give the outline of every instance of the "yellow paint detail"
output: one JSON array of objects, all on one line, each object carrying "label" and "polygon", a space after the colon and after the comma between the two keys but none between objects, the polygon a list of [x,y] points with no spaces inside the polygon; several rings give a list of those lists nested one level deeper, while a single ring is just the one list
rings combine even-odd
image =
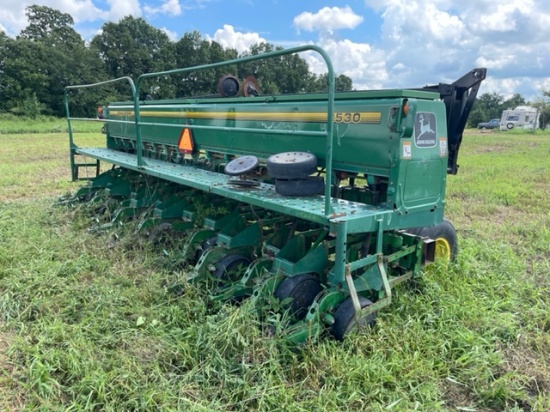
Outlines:
[{"label": "yellow paint detail", "polygon": [[450,261],[451,259],[451,248],[450,244],[447,239],[443,238],[437,238],[435,242],[435,259],[437,260]]},{"label": "yellow paint detail", "polygon": [[[197,112],[155,111],[144,111],[140,112],[140,117],[158,117],[171,118],[194,119],[230,120],[253,121],[275,121],[284,122],[288,121],[297,122],[317,122],[322,123],[326,122],[327,117],[326,113],[320,112],[221,112]],[[335,121],[347,123],[365,123],[378,124],[381,120],[381,112],[350,112],[342,113],[334,113]],[[112,110],[109,114],[114,117],[134,117],[134,111],[122,111]],[[342,121],[342,118],[349,118],[354,120],[346,121]],[[347,116],[351,114],[356,116]]]}]

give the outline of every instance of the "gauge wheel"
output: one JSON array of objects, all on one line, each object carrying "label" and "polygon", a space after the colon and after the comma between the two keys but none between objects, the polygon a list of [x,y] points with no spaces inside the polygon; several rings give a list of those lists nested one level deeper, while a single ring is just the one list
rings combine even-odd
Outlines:
[{"label": "gauge wheel", "polygon": [[240,279],[244,273],[244,272],[250,263],[250,259],[243,255],[239,254],[229,254],[220,259],[215,265],[215,270],[212,274],[213,277],[224,281],[229,281],[234,282]]},{"label": "gauge wheel", "polygon": [[[355,318],[355,311],[351,297],[349,297],[339,305],[334,313],[334,322],[332,325],[331,332],[334,337],[339,340],[343,340],[344,337],[364,326],[374,326],[377,316],[376,312],[362,317],[357,321]],[[373,304],[373,302],[363,297],[359,297],[360,307],[362,309]]]},{"label": "gauge wheel", "polygon": [[509,130],[514,128],[514,124],[512,123],[508,123],[506,127],[507,127],[508,131]]},{"label": "gauge wheel", "polygon": [[317,167],[317,159],[315,155],[307,152],[285,152],[273,155],[268,158],[266,163],[268,175],[273,178],[278,179],[298,179],[305,178],[316,171]]},{"label": "gauge wheel", "polygon": [[458,249],[457,235],[454,227],[451,222],[445,219],[439,225],[420,228],[409,229],[406,231],[417,236],[428,237],[435,241],[435,259],[437,260],[454,261],[456,257]]},{"label": "gauge wheel", "polygon": [[277,194],[284,196],[310,196],[323,194],[325,189],[324,177],[311,176],[304,179],[284,180],[275,180],[275,190]]},{"label": "gauge wheel", "polygon": [[282,301],[291,298],[288,307],[291,313],[296,320],[303,320],[307,314],[308,309],[311,305],[318,294],[322,291],[322,287],[320,281],[317,276],[311,273],[307,273],[285,278],[275,292],[275,297]]}]

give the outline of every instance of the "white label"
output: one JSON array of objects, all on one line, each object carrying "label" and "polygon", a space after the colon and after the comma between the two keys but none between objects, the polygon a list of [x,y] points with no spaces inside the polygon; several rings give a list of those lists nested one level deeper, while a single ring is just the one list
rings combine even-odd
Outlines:
[{"label": "white label", "polygon": [[447,138],[440,138],[439,141],[440,156],[443,157],[447,156]]},{"label": "white label", "polygon": [[411,144],[411,142],[405,141],[403,143],[403,159],[411,159],[412,155]]}]

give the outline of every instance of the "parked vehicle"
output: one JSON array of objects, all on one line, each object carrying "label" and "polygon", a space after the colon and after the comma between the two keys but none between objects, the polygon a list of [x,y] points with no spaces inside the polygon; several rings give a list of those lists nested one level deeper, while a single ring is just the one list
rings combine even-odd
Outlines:
[{"label": "parked vehicle", "polygon": [[529,129],[535,129],[538,122],[538,112],[535,108],[528,106],[519,106],[512,110],[504,110],[501,117],[500,122],[500,130],[510,130],[514,128]]},{"label": "parked vehicle", "polygon": [[477,126],[478,129],[492,129],[499,128],[500,126],[500,119],[491,119],[490,121],[486,122],[480,122]]}]

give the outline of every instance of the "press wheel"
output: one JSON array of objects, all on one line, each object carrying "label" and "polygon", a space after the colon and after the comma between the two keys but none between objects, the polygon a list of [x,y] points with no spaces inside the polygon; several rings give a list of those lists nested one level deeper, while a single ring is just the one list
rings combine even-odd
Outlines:
[{"label": "press wheel", "polygon": [[[362,317],[357,321],[355,318],[355,309],[351,297],[349,297],[339,305],[333,315],[334,319],[331,332],[334,337],[339,340],[343,340],[344,337],[361,327],[366,326],[374,326],[377,316],[376,312]],[[373,304],[373,302],[363,297],[359,297],[359,301],[361,309],[369,306]]]},{"label": "press wheel", "polygon": [[317,276],[310,273],[309,273],[288,277],[280,284],[275,293],[275,297],[281,301],[290,298],[289,307],[291,314],[298,320],[303,319],[306,315],[308,309],[313,302],[315,298],[322,290],[321,284]]},{"label": "press wheel", "polygon": [[221,258],[215,265],[215,269],[212,273],[212,277],[225,281],[229,281],[233,282],[239,280],[250,263],[250,259],[243,255],[239,254],[230,254]]}]

